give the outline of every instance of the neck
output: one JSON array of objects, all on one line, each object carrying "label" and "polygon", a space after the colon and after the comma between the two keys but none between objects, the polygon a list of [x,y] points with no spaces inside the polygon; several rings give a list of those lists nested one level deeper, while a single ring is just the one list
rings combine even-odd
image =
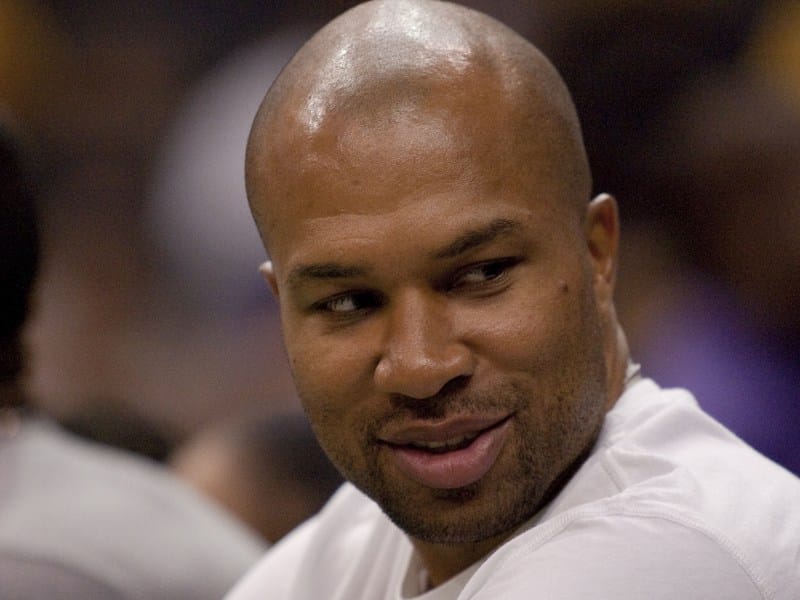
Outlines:
[{"label": "neck", "polygon": [[630,354],[626,335],[614,317],[611,325],[613,332],[607,338],[610,342],[606,351],[607,361],[607,393],[606,412],[612,409],[623,392],[627,381],[627,372],[630,361]]},{"label": "neck", "polygon": [[411,541],[428,571],[428,578],[429,588],[437,587],[486,556],[510,537],[513,532],[507,532],[500,535],[473,543],[463,544],[444,544],[425,542],[412,537]]}]

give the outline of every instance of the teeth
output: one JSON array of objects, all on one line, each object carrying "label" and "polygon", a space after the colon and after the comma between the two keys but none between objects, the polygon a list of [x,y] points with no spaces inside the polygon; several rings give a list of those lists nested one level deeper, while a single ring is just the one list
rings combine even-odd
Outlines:
[{"label": "teeth", "polygon": [[465,447],[479,435],[476,433],[474,434],[467,434],[444,441],[432,441],[428,442],[422,441],[415,441],[410,443],[411,446],[422,449],[434,451],[442,451],[458,449]]}]

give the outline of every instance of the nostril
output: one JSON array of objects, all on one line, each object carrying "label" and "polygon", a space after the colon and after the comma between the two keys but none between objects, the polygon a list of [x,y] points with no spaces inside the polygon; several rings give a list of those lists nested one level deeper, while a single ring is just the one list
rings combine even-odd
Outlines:
[{"label": "nostril", "polygon": [[448,396],[461,393],[465,390],[468,385],[470,378],[468,375],[459,375],[450,380],[442,387],[437,396],[447,397]]},{"label": "nostril", "polygon": [[433,420],[444,417],[458,398],[463,398],[470,381],[470,376],[465,375],[455,377],[446,383],[434,395],[422,398],[396,393],[390,395],[389,399],[393,409],[410,413],[416,418],[428,420]]}]

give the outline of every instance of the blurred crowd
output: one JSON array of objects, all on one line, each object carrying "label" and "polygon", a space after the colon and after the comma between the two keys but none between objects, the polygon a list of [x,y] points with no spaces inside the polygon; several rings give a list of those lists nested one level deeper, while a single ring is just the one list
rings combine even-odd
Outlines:
[{"label": "blurred crowd", "polygon": [[[261,96],[293,51],[322,23],[355,3],[347,0],[172,3],[153,0],[4,0],[0,12],[0,104],[27,140],[40,181],[43,257],[34,313],[26,333],[29,350],[27,387],[36,406],[79,433],[165,462],[212,496],[216,485],[197,465],[220,465],[219,473],[231,475],[222,441],[240,422],[259,422],[299,411],[282,349],[275,305],[256,268],[264,256],[245,202],[243,175],[244,142]],[[471,0],[463,2],[498,18],[540,46],[566,78],[581,115],[596,191],[614,193],[621,207],[624,232],[617,302],[635,357],[658,383],[692,388],[702,406],[761,451],[800,475],[800,310],[800,114],[800,4],[787,0],[667,1],[622,0]],[[241,436],[259,448],[267,427]]]}]

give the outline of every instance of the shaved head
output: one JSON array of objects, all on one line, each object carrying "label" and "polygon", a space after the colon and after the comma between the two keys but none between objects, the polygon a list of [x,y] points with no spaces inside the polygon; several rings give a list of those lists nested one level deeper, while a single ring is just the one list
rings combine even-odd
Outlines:
[{"label": "shaved head", "polygon": [[255,119],[248,146],[246,168],[249,200],[268,251],[280,213],[314,209],[282,182],[285,171],[312,168],[344,169],[347,160],[359,160],[357,155],[337,157],[337,165],[330,161],[330,151],[345,142],[357,141],[365,155],[381,151],[381,143],[397,128],[415,128],[421,144],[450,144],[457,147],[469,139],[474,148],[498,156],[498,177],[512,170],[532,170],[539,177],[551,180],[565,201],[581,210],[589,198],[591,181],[578,120],[568,92],[556,70],[538,50],[515,32],[486,15],[454,4],[424,0],[370,1],[351,9],[322,29],[297,53],[271,87]]},{"label": "shaved head", "polygon": [[320,443],[347,480],[370,496],[412,540],[435,582],[442,582],[490,551],[553,496],[586,455],[621,388],[627,357],[612,305],[618,226],[615,200],[606,194],[589,201],[591,182],[577,117],[566,87],[551,64],[526,40],[491,18],[460,6],[428,0],[369,1],[347,12],[317,33],[293,58],[268,93],[255,120],[248,144],[246,170],[249,202],[271,260],[261,269],[280,304],[283,337],[298,393]]}]

